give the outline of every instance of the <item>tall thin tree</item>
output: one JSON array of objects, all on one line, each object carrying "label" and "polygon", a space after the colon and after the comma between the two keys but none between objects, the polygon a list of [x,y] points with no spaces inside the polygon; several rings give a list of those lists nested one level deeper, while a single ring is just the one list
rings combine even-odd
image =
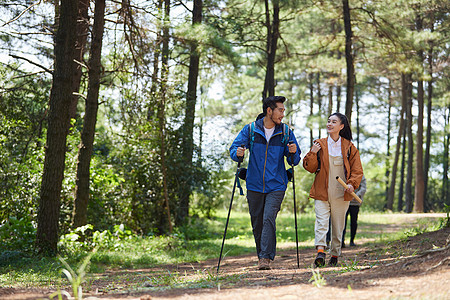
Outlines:
[{"label": "tall thin tree", "polygon": [[[425,211],[429,211],[432,206],[428,198],[428,178],[430,163],[430,155],[432,127],[431,124],[432,116],[433,82],[433,46],[431,43],[428,53],[427,59],[429,76],[430,78],[427,84],[427,117],[426,140],[426,145],[424,161],[424,207]],[[434,32],[433,22],[431,22],[431,31]],[[434,19],[432,16],[432,20]]]},{"label": "tall thin tree", "polygon": [[75,64],[73,60],[74,54],[76,35],[76,27],[78,7],[78,0],[62,0],[60,7],[59,24],[56,34],[54,50],[55,60],[53,75],[53,82],[50,95],[47,137],[45,158],[39,202],[37,225],[37,233],[36,244],[38,251],[45,255],[51,256],[56,255],[58,238],[60,207],[60,198],[65,165],[66,142],[70,124],[70,115],[69,110],[72,97],[72,86]]},{"label": "tall thin tree", "polygon": [[[182,225],[188,216],[189,212],[189,199],[192,191],[191,187],[193,178],[193,168],[192,164],[194,145],[193,132],[194,128],[195,110],[197,95],[197,85],[199,70],[200,55],[197,41],[192,41],[190,45],[190,55],[188,81],[188,87],[186,95],[186,101],[185,116],[183,128],[183,138],[182,143],[184,166],[185,169],[182,176],[179,193],[179,207],[176,220],[176,225]],[[194,0],[193,10],[192,25],[196,26],[202,23],[203,0]]]},{"label": "tall thin tree", "polygon": [[[387,210],[393,210],[394,200],[395,194],[395,190],[397,175],[398,162],[399,160],[402,143],[402,139],[404,135],[405,121],[404,117],[406,109],[406,91],[403,91],[404,84],[402,84],[402,101],[401,110],[399,116],[399,122],[397,139],[396,143],[396,147],[392,169],[390,182],[388,196],[386,206]],[[402,82],[405,80],[402,73]],[[401,178],[403,175],[401,172]]]},{"label": "tall thin tree", "polygon": [[88,91],[85,103],[85,110],[83,126],[81,137],[81,142],[79,146],[76,183],[76,194],[73,223],[75,228],[87,224],[87,211],[89,199],[90,167],[94,144],[96,122],[97,122],[98,102],[102,69],[101,58],[102,44],[105,20],[104,16],[105,12],[105,0],[95,0],[94,21],[92,32],[92,38],[88,68]]},{"label": "tall thin tree", "polygon": [[[314,85],[313,83],[314,75],[315,74],[311,73],[309,74],[308,75],[309,90],[310,102],[310,111],[309,116],[311,119],[313,115],[314,99]],[[310,147],[312,147],[314,138],[313,131],[312,122],[310,122]]]},{"label": "tall thin tree", "polygon": [[[387,143],[386,152],[386,159],[385,163],[386,167],[385,176],[385,192],[386,204],[385,208],[391,210],[392,210],[393,202],[391,202],[389,198],[389,188],[390,166],[390,150],[391,128],[391,119],[392,97],[392,93],[391,80],[389,79],[388,87],[387,91],[388,105],[387,126],[386,143]],[[397,156],[397,161],[395,162],[397,165],[398,161],[398,157]],[[392,200],[393,201],[393,197]]]},{"label": "tall thin tree", "polygon": [[441,193],[441,197],[443,202],[447,205],[450,205],[450,191],[448,174],[449,170],[449,159],[450,137],[450,129],[449,131],[450,123],[450,103],[449,103],[446,110],[447,110],[447,115],[445,116],[444,114],[445,122],[445,126],[447,133],[443,136],[444,144],[443,142],[444,147],[443,156],[443,178],[442,176],[443,181]]},{"label": "tall thin tree", "polygon": [[406,155],[407,142],[406,135],[406,110],[405,113],[405,125],[404,130],[402,134],[402,156],[401,163],[400,176],[399,193],[398,198],[397,209],[399,212],[404,211],[404,201],[405,181],[405,177]]},{"label": "tall thin tree", "polygon": [[355,83],[356,82],[355,77],[354,61],[352,49],[352,45],[353,33],[351,23],[351,16],[349,4],[349,0],[342,0],[343,8],[344,25],[345,35],[345,52],[347,72],[346,98],[345,113],[348,119],[349,123],[351,123],[351,118],[353,102]]},{"label": "tall thin tree", "polygon": [[168,181],[166,159],[166,113],[165,113],[167,98],[168,81],[169,71],[169,56],[170,52],[169,50],[170,36],[169,32],[170,12],[170,0],[164,0],[164,10],[163,35],[162,56],[161,63],[162,61],[161,74],[162,72],[161,81],[161,88],[160,99],[158,103],[158,117],[161,147],[160,151],[161,155],[161,166],[162,172],[164,201],[165,203],[169,227],[169,231],[171,234],[173,230],[171,216],[168,192],[167,181]]},{"label": "tall thin tree", "polygon": [[331,115],[333,107],[333,86],[330,82],[328,89],[328,111],[327,116]]},{"label": "tall thin tree", "polygon": [[406,128],[408,144],[407,174],[406,176],[405,191],[405,212],[411,213],[413,209],[413,195],[412,191],[413,173],[414,146],[413,134],[412,130],[413,122],[412,108],[413,104],[412,93],[413,86],[412,85],[412,77],[410,73],[406,76],[407,80],[407,105],[406,116],[407,124]]},{"label": "tall thin tree", "polygon": [[82,68],[84,64],[83,59],[86,52],[86,47],[87,39],[89,31],[89,13],[90,0],[79,0],[78,10],[77,31],[77,37],[75,47],[75,51],[74,58],[76,63],[73,78],[73,95],[72,102],[70,108],[70,114],[71,118],[76,118],[77,107],[80,96],[80,88],[82,77]]},{"label": "tall thin tree", "polygon": [[273,20],[271,23],[269,3],[269,0],[265,0],[265,18],[266,16],[265,24],[267,32],[266,43],[267,61],[266,68],[266,72],[262,97],[264,99],[269,96],[275,96],[275,62],[278,39],[280,35],[279,29],[280,23],[279,15],[280,9],[279,0],[272,0],[273,12]]},{"label": "tall thin tree", "polygon": [[[321,125],[322,123],[322,99],[321,84],[320,80],[321,80],[320,76],[320,72],[319,72],[317,73],[316,73],[317,91],[317,96],[318,112],[318,116],[319,124]],[[321,130],[320,128],[321,126],[319,126],[318,138],[321,138]]]},{"label": "tall thin tree", "polygon": [[360,115],[360,98],[359,89],[355,89],[355,95],[356,113],[356,134],[357,148],[360,149],[360,121],[359,123]]},{"label": "tall thin tree", "polygon": [[[418,115],[417,119],[416,150],[416,167],[414,202],[414,212],[424,212],[424,177],[423,154],[423,129],[424,107],[424,89],[422,77],[422,74],[418,74],[417,89]],[[416,30],[420,33],[423,29],[423,23],[422,16],[418,13],[416,20]],[[417,55],[420,64],[423,65],[423,51],[419,50]]]}]

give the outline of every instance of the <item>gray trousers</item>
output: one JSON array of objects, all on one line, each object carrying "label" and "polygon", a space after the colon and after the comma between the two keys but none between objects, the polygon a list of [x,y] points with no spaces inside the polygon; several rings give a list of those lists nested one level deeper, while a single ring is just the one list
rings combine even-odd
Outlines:
[{"label": "gray trousers", "polygon": [[276,191],[268,193],[261,193],[247,190],[247,198],[251,220],[258,258],[268,258],[272,260],[274,259],[276,252],[276,218],[281,206],[284,197],[285,191]]}]

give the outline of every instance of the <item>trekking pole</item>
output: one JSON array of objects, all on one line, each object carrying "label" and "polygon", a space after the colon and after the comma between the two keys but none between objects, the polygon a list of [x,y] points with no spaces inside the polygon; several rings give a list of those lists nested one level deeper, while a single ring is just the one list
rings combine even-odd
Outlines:
[{"label": "trekking pole", "polygon": [[[299,257],[298,238],[297,219],[296,199],[295,189],[295,185],[294,166],[294,160],[293,162],[294,157],[294,153],[292,153],[290,154],[291,158],[292,177],[293,187],[293,191],[294,209],[295,229],[296,242],[297,260],[297,265],[299,269]],[[289,140],[289,144],[291,144],[294,142],[290,141]]]},{"label": "trekking pole", "polygon": [[[234,185],[233,186],[231,198],[229,207],[228,214],[225,227],[221,249],[218,263],[217,270],[217,274],[219,273],[220,263],[221,261],[224,244],[226,237],[227,229],[229,221],[231,209],[237,182],[238,181],[238,177],[239,169],[244,157],[243,156],[239,157],[238,155],[238,162],[237,169],[235,175]],[[243,147],[245,146],[240,146]]]}]

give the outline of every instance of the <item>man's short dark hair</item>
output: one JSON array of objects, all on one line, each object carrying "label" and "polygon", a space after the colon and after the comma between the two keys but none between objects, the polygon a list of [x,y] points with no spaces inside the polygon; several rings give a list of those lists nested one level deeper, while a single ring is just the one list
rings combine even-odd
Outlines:
[{"label": "man's short dark hair", "polygon": [[267,108],[269,108],[269,106],[272,110],[276,108],[277,107],[277,103],[284,103],[286,100],[287,99],[283,96],[270,96],[263,100],[263,114],[266,115],[267,113]]}]

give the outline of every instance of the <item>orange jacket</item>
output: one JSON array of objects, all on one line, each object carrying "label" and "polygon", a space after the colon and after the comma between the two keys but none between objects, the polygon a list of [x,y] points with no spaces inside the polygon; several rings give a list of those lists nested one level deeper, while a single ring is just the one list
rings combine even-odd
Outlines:
[{"label": "orange jacket", "polygon": [[[352,142],[342,137],[341,138],[341,147],[345,170],[347,177],[346,184],[350,184],[354,187],[355,191],[359,186],[363,176],[363,170],[358,149],[354,146]],[[321,163],[320,170],[316,175],[312,186],[310,192],[309,196],[314,199],[327,201],[328,199],[329,162],[328,145],[327,138],[323,138],[316,140],[321,146],[319,153]],[[318,166],[317,153],[309,151],[303,159],[303,166],[308,172],[312,173],[316,172]],[[345,193],[344,196],[345,201],[349,201],[353,198],[350,193]],[[350,150],[350,155],[347,159],[349,148]]]}]

